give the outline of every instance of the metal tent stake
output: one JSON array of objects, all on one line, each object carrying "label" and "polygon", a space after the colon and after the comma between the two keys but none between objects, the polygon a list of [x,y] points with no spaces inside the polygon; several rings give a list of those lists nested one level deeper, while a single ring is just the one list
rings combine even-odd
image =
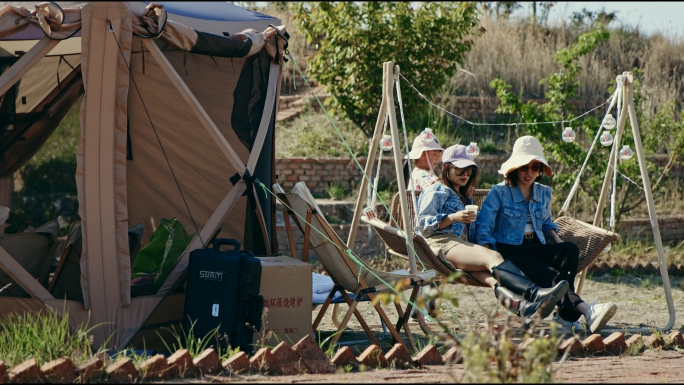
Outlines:
[{"label": "metal tent stake", "polygon": [[[631,124],[639,166],[648,208],[649,215],[658,257],[659,264],[669,315],[669,321],[664,327],[655,329],[661,331],[671,330],[675,322],[676,316],[662,243],[650,182],[633,101],[633,76],[631,72],[625,72],[617,77],[617,81],[623,83],[623,101],[616,134],[601,191],[593,224],[597,226],[601,226],[603,211],[606,199],[609,195],[613,174],[612,169],[615,165],[615,152],[622,136],[626,120],[628,115]],[[622,329],[605,329],[602,331],[638,332],[650,332],[654,328],[626,328]],[[588,269],[584,269],[580,276],[576,292],[580,295]]]}]

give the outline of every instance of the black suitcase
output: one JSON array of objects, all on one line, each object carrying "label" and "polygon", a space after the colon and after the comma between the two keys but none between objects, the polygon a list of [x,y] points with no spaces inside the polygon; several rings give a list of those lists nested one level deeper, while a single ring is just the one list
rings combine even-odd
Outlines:
[{"label": "black suitcase", "polygon": [[[261,263],[251,252],[240,252],[240,242],[232,239],[215,239],[211,243],[212,248],[198,249],[191,252],[189,258],[187,285],[184,309],[184,324],[186,332],[194,324],[193,334],[195,338],[202,338],[217,327],[220,338],[219,343],[223,345],[230,344],[231,348],[239,347],[242,352],[253,354],[253,333],[260,331],[263,311],[263,297],[259,294],[262,268]],[[220,245],[233,245],[235,250],[220,251]],[[210,344],[216,344],[213,337]]]}]

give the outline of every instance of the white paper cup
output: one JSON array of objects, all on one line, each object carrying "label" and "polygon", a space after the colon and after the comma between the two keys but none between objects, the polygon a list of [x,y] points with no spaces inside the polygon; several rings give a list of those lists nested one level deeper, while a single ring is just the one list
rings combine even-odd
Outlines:
[{"label": "white paper cup", "polygon": [[478,211],[478,206],[476,205],[466,205],[465,207],[466,211],[474,212],[476,215]]}]

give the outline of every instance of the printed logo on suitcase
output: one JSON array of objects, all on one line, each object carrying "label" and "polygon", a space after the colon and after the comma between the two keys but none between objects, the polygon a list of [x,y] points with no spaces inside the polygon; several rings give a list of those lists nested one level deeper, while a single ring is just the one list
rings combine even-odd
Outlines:
[{"label": "printed logo on suitcase", "polygon": [[200,270],[198,273],[198,279],[201,279],[205,280],[222,282],[223,281],[224,273],[226,272],[214,271],[208,271]]}]

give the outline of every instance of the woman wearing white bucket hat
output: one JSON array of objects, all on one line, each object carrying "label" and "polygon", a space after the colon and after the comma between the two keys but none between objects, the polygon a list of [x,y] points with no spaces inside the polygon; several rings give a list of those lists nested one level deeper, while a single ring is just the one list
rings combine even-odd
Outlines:
[{"label": "woman wearing white bucket hat", "polygon": [[440,160],[444,149],[441,147],[437,138],[432,132],[430,128],[426,128],[414,139],[411,151],[408,153],[408,158],[415,161],[415,166],[413,169],[407,190],[414,190],[419,193],[434,183],[438,179],[434,172],[434,168]]},{"label": "woman wearing white bucket hat", "polygon": [[[442,166],[439,181],[426,189],[418,198],[418,226],[430,247],[446,265],[453,269],[457,268],[468,272],[476,279],[491,286],[495,291],[495,295],[505,307],[523,319],[524,326],[528,324],[533,316],[538,313],[544,318],[550,314],[556,301],[564,295],[569,286],[567,282],[559,282],[546,289],[535,284],[529,279],[511,262],[505,261],[499,253],[466,241],[461,237],[467,232],[466,225],[473,222],[477,216],[476,212],[466,210],[465,205],[473,203],[468,193],[477,180],[478,165],[466,155],[465,146],[456,145],[447,148],[442,157]],[[526,282],[525,289],[518,290],[521,285],[511,286],[507,282]]]},{"label": "woman wearing white bucket hat", "polygon": [[[538,285],[547,286],[563,281],[570,282],[570,287],[566,294],[557,302],[558,312],[553,320],[565,327],[582,329],[582,325],[576,321],[584,314],[589,331],[594,333],[601,329],[616,312],[617,307],[614,303],[598,304],[594,301],[588,305],[574,292],[574,278],[578,265],[579,250],[575,244],[562,241],[557,234],[558,225],[552,222],[550,206],[552,193],[552,188],[538,183],[543,175],[553,176],[553,171],[544,157],[542,146],[538,139],[532,136],[523,136],[516,140],[511,157],[503,163],[499,172],[504,176],[505,181],[493,187],[485,199],[476,222],[475,243],[500,252],[503,258],[514,263]],[[518,285],[515,281],[510,285]],[[554,244],[548,243],[549,238]]]}]

